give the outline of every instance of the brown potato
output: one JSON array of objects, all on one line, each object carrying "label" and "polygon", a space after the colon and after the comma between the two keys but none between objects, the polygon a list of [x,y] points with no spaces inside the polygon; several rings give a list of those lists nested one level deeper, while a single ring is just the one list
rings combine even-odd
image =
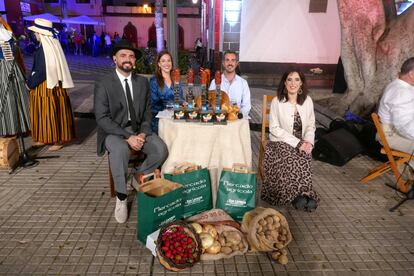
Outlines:
[{"label": "brown potato", "polygon": [[277,261],[278,259],[281,255],[282,254],[278,251],[273,251],[271,255],[272,259]]},{"label": "brown potato", "polygon": [[224,246],[223,248],[222,246],[220,251],[223,253],[228,255],[232,253],[232,249],[230,247]]},{"label": "brown potato", "polygon": [[237,244],[241,242],[241,237],[239,233],[235,231],[231,231],[227,232],[223,232],[228,234],[226,236],[226,241],[231,243],[233,244]]},{"label": "brown potato", "polygon": [[266,218],[267,224],[273,224],[274,221],[273,220],[272,216],[269,216]]},{"label": "brown potato", "polygon": [[220,252],[221,248],[221,246],[219,242],[217,241],[216,240],[213,244],[213,245],[206,249],[206,252],[210,254],[216,254]]},{"label": "brown potato", "polygon": [[280,257],[279,255],[278,261],[280,264],[285,265],[288,263],[288,259],[287,256],[283,255],[281,255]]},{"label": "brown potato", "polygon": [[221,246],[225,246],[226,242],[225,238],[221,235],[220,235],[218,239],[218,240],[221,245]]},{"label": "brown potato", "polygon": [[279,242],[277,243],[276,244],[276,248],[280,249],[284,248],[284,244]]}]

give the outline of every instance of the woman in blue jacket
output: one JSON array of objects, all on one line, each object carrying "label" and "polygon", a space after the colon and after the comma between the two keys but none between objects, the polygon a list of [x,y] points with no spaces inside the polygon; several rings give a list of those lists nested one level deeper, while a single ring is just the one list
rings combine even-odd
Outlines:
[{"label": "woman in blue jacket", "polygon": [[[159,121],[156,117],[157,113],[165,109],[169,105],[173,106],[174,98],[174,85],[171,77],[171,73],[173,68],[173,63],[171,54],[167,51],[163,51],[158,54],[156,61],[156,71],[154,76],[150,80],[150,88],[151,92],[152,108],[151,108],[153,117],[152,122],[152,130],[156,133],[158,133],[158,125]],[[181,81],[179,88],[180,94],[180,98],[182,101],[183,95]]]}]

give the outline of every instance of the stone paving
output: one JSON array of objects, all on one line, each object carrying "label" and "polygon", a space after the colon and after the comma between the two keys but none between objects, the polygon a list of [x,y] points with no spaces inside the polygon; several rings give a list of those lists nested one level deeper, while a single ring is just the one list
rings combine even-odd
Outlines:
[{"label": "stone paving", "polygon": [[[414,275],[414,201],[407,202],[394,213],[387,212],[389,208],[398,202],[400,196],[383,184],[393,180],[390,175],[382,176],[367,185],[360,184],[359,179],[378,163],[365,156],[358,156],[341,168],[317,161],[313,163],[315,189],[320,193],[321,203],[315,213],[307,213],[284,207],[277,209],[286,215],[294,239],[289,245],[289,263],[285,266],[275,263],[267,253],[252,253],[223,260],[197,263],[193,268],[177,273],[170,272],[164,269],[145,246],[136,240],[137,207],[134,193],[129,197],[131,209],[127,224],[118,224],[113,217],[115,202],[109,195],[107,157],[96,157],[96,135],[94,131],[86,131],[86,137],[56,153],[49,153],[45,147],[38,152],[38,156],[45,157],[58,154],[60,158],[42,159],[37,167],[19,170],[13,174],[0,169],[0,275],[113,275],[125,274],[136,275],[284,275]],[[72,92],[72,101],[78,114],[90,112],[91,106],[92,80],[111,65],[108,59],[98,58],[69,56],[68,61],[77,86]],[[253,93],[253,122],[260,122],[261,95],[273,91],[254,88]],[[260,132],[251,131],[254,163],[256,167]],[[270,207],[260,201],[258,205]]]}]

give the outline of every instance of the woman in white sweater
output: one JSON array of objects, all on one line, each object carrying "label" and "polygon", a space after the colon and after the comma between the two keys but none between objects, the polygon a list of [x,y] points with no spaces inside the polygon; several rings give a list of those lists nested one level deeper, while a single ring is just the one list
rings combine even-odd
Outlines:
[{"label": "woman in white sweater", "polygon": [[306,210],[311,212],[316,209],[319,200],[317,194],[312,188],[311,153],[313,148],[315,131],[315,117],[312,99],[309,97],[304,75],[298,70],[292,70],[285,73],[282,78],[277,91],[277,97],[274,98],[271,104],[269,127],[269,141],[266,145],[263,163],[263,181],[261,197],[263,200],[273,205],[280,205],[293,204],[294,208]]}]

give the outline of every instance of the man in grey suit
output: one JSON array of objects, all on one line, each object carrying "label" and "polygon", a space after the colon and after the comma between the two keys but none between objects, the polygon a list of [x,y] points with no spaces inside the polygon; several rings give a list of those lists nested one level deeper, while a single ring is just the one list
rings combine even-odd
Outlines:
[{"label": "man in grey suit", "polygon": [[100,157],[108,151],[111,171],[114,179],[117,195],[115,211],[115,219],[120,223],[126,222],[128,216],[127,203],[127,186],[126,182],[130,155],[130,149],[144,152],[146,157],[143,163],[135,169],[138,174],[146,174],[154,172],[167,159],[168,151],[166,145],[157,135],[151,133],[151,122],[152,118],[149,85],[147,79],[132,73],[136,59],[141,56],[141,52],[135,48],[126,40],[122,40],[114,46],[111,55],[116,66],[115,70],[95,83],[94,98],[94,111],[98,126],[97,141],[97,153]]}]

